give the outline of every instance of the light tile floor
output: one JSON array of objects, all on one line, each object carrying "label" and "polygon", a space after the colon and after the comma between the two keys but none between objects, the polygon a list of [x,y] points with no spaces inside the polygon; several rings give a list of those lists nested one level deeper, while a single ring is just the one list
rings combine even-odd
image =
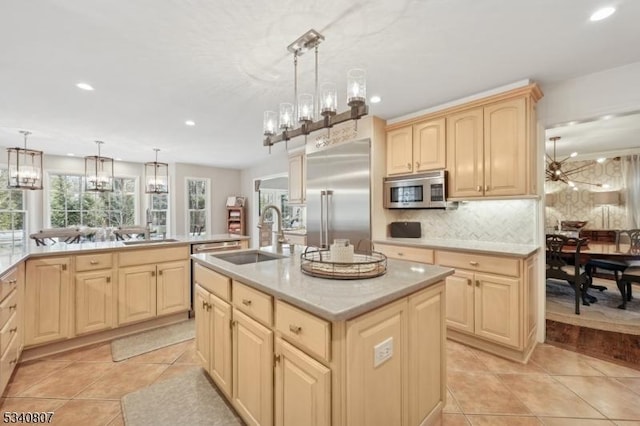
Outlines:
[{"label": "light tile floor", "polygon": [[[640,425],[640,370],[628,368],[544,344],[537,347],[528,365],[517,364],[449,340],[447,347],[448,396],[442,419],[442,425],[544,425],[559,426]],[[0,412],[54,411],[53,425],[123,425],[120,403],[120,396],[191,369],[198,368],[193,340],[174,345],[118,363],[111,361],[110,344],[103,344],[21,364],[17,368],[0,403]]]}]

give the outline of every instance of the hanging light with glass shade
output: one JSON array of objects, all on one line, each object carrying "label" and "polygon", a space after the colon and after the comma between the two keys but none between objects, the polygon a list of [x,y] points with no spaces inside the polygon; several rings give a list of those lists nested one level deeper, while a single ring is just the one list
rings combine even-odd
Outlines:
[{"label": "hanging light with glass shade", "polygon": [[42,180],[43,160],[43,152],[41,151],[27,149],[27,139],[31,132],[23,130],[19,132],[24,136],[24,148],[8,148],[8,167],[9,177],[8,188],[16,189],[43,190]]},{"label": "hanging light with glass shade", "polygon": [[168,183],[169,179],[168,172],[168,164],[164,163],[158,162],[158,153],[160,149],[154,147],[155,155],[155,161],[145,163],[145,192],[149,194],[159,194],[168,193]]},{"label": "hanging light with glass shade", "polygon": [[85,156],[85,190],[92,192],[113,192],[114,172],[114,160],[111,158],[101,156],[101,145],[105,143],[102,141],[95,141],[98,147],[98,156]]}]

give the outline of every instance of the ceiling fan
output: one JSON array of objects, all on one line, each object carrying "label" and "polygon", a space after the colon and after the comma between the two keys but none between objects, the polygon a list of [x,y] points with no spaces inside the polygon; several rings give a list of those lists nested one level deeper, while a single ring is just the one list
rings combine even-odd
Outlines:
[{"label": "ceiling fan", "polygon": [[562,137],[558,136],[549,138],[553,143],[553,157],[546,153],[546,158],[545,181],[563,182],[577,190],[575,184],[578,183],[600,187],[609,187],[605,184],[580,181],[571,178],[571,176],[576,174],[593,165],[604,160],[600,161],[591,160],[584,164],[575,168],[568,170],[564,168],[566,161],[577,156],[577,152],[574,152],[567,157],[559,161],[556,159],[556,142]]}]

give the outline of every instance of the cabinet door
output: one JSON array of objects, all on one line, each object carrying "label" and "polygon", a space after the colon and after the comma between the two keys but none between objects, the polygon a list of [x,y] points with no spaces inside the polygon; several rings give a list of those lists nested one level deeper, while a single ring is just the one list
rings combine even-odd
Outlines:
[{"label": "cabinet door", "polygon": [[409,366],[411,373],[409,377],[410,419],[409,424],[414,425],[422,424],[424,419],[441,403],[446,404],[446,370],[445,366],[446,346],[446,329],[444,316],[445,310],[445,284],[441,282],[430,287],[409,298]]},{"label": "cabinet door", "polygon": [[449,197],[483,197],[483,108],[476,108],[447,117],[446,142],[446,160],[447,164]]},{"label": "cabinet door", "polygon": [[413,126],[413,150],[414,172],[420,172],[446,168],[446,160],[445,118],[440,119],[421,123]]},{"label": "cabinet door", "polygon": [[527,161],[528,155],[526,118],[526,102],[524,97],[516,100],[505,101],[484,108],[484,181],[485,195],[496,196],[521,195],[526,194]]},{"label": "cabinet door", "polygon": [[519,303],[519,296],[520,280],[501,276],[485,274],[475,274],[475,331],[476,335],[510,346],[519,348],[521,344],[520,323],[521,311]]},{"label": "cabinet door", "polygon": [[209,298],[211,329],[210,334],[211,339],[210,356],[210,375],[221,390],[230,398],[232,394],[232,350],[231,321],[232,309],[230,304],[210,293]]},{"label": "cabinet door", "polygon": [[70,258],[45,258],[28,260],[27,265],[25,288],[25,346],[40,344],[71,337],[70,326],[70,299],[71,277],[69,272]]},{"label": "cabinet door", "polygon": [[288,181],[289,187],[289,204],[301,204],[305,203],[305,154],[301,153],[289,157],[289,177]]},{"label": "cabinet door", "polygon": [[212,341],[211,334],[211,308],[209,308],[209,292],[205,290],[200,286],[196,284],[194,288],[195,292],[194,297],[195,325],[196,329],[195,346],[196,355],[201,365],[206,371],[210,373],[210,354]]},{"label": "cabinet door", "polygon": [[156,265],[144,265],[121,268],[119,272],[118,283],[118,324],[125,324],[153,318],[156,316]]},{"label": "cabinet door", "polygon": [[407,416],[408,406],[408,376],[406,328],[407,326],[406,301],[395,303],[360,317],[347,323],[346,348],[346,405],[348,407],[346,425],[402,425],[409,424]]},{"label": "cabinet door", "polygon": [[115,322],[114,313],[113,275],[111,270],[77,273],[75,280],[75,316],[76,334],[82,334],[109,329],[113,327]]},{"label": "cabinet door", "polygon": [[188,260],[183,261],[169,262],[157,264],[157,315],[164,315],[188,310],[190,306],[190,294],[189,271],[190,264]]},{"label": "cabinet door", "polygon": [[387,175],[393,175],[408,174],[413,172],[413,144],[412,139],[413,135],[412,126],[406,127],[394,130],[387,133]]},{"label": "cabinet door", "polygon": [[233,381],[233,404],[240,415],[248,425],[272,425],[273,421],[273,332],[239,311],[233,308]]},{"label": "cabinet door", "polygon": [[454,275],[446,277],[446,314],[447,326],[470,333],[474,333],[474,277],[473,273],[460,270],[456,270]]},{"label": "cabinet door", "polygon": [[326,367],[296,348],[277,337],[275,347],[276,356],[275,375],[275,425],[280,426],[296,426],[300,425],[319,426],[331,424],[331,371]]}]

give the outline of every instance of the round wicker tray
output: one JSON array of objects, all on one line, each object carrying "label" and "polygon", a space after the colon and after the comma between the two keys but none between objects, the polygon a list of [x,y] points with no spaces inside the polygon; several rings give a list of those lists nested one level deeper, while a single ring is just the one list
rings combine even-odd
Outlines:
[{"label": "round wicker tray", "polygon": [[353,258],[353,262],[348,263],[340,262],[331,262],[330,250],[315,250],[313,251],[306,251],[301,254],[301,269],[303,273],[313,276],[322,278],[348,280],[351,279],[362,279],[380,276],[386,273],[387,265],[387,259],[385,255],[379,252],[373,251],[369,253],[354,253]]}]

